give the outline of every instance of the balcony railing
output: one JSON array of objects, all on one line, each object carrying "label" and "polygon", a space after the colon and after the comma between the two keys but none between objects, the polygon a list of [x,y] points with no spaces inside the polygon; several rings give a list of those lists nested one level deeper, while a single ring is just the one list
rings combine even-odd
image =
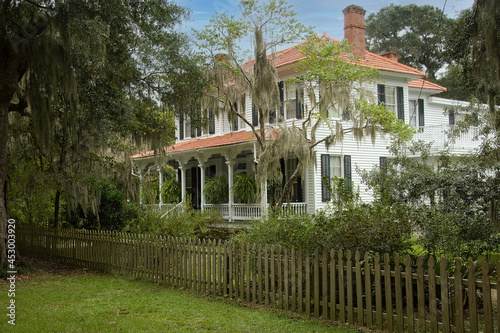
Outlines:
[{"label": "balcony railing", "polygon": [[414,140],[421,140],[427,143],[433,142],[431,149],[434,152],[449,149],[453,152],[458,153],[466,153],[480,146],[481,141],[478,137],[478,127],[470,127],[467,132],[462,132],[457,135],[452,134],[456,127],[453,125],[438,125],[436,126],[426,126],[418,128],[417,132],[414,136]]}]

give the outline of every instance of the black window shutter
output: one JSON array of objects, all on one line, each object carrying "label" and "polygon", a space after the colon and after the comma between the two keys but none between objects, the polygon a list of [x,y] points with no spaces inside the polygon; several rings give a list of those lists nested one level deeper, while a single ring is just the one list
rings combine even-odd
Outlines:
[{"label": "black window shutter", "polygon": [[396,88],[397,102],[397,109],[398,119],[404,121],[404,102],[403,87],[398,87]]},{"label": "black window shutter", "polygon": [[215,120],[214,115],[212,110],[209,110],[209,134],[214,134],[215,132]]},{"label": "black window shutter", "polygon": [[351,160],[351,156],[349,155],[344,155],[344,177],[347,183],[347,185],[350,189],[352,186],[352,179]]},{"label": "black window shutter", "polygon": [[[238,116],[236,115],[234,115],[233,124],[233,131],[237,131],[238,129]],[[237,103],[234,103],[234,108],[236,113],[238,113],[238,107]]]},{"label": "black window shutter", "polygon": [[252,125],[254,126],[258,126],[259,124],[258,114],[256,108],[254,104],[252,106]]},{"label": "black window shutter", "polygon": [[449,125],[455,125],[455,113],[451,111],[449,113]]},{"label": "black window shutter", "polygon": [[385,173],[386,172],[387,164],[386,166],[387,161],[387,157],[383,156],[381,156],[380,159],[380,167],[381,171]]},{"label": "black window shutter", "polygon": [[201,136],[202,134],[202,132],[201,127],[197,127],[197,136]]},{"label": "black window shutter", "polygon": [[278,82],[279,95],[280,101],[280,110],[278,119],[279,121],[283,121],[285,117],[284,116],[284,83],[285,82],[282,81]]},{"label": "black window shutter", "polygon": [[418,126],[421,127],[425,126],[424,108],[424,100],[422,99],[418,99]]},{"label": "black window shutter", "polygon": [[184,139],[184,116],[182,115],[180,115],[179,120],[179,139],[182,140]]},{"label": "black window shutter", "polygon": [[385,104],[385,85],[381,84],[379,84],[377,85],[378,97],[378,104]]},{"label": "black window shutter", "polygon": [[302,103],[303,95],[303,88],[301,85],[300,87],[296,89],[296,118],[298,119],[302,119],[303,117],[303,107]]},{"label": "black window shutter", "polygon": [[330,200],[331,198],[330,193],[326,185],[325,186],[325,181],[330,181],[330,156],[326,154],[322,154],[321,157],[321,184],[322,198],[322,202],[325,202]]}]

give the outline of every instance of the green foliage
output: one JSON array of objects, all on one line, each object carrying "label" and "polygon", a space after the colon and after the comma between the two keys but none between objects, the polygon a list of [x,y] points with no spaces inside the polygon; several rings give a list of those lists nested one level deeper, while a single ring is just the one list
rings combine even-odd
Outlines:
[{"label": "green foliage", "polygon": [[120,231],[124,227],[128,220],[135,218],[137,214],[134,204],[126,201],[124,193],[118,190],[114,184],[102,181],[98,185],[100,192],[100,200],[98,210],[94,212],[90,210],[84,211],[84,207],[80,207],[75,211],[66,210],[66,221],[63,225],[68,225],[75,228],[92,229],[98,229]]},{"label": "green foliage", "polygon": [[166,215],[161,211],[152,209],[146,206],[138,207],[136,217],[128,221],[123,230],[128,232],[137,233],[147,233],[156,235],[160,235],[176,237],[199,238],[205,238],[211,235],[210,225],[221,223],[222,219],[216,212],[210,211],[202,211],[194,209],[187,203],[179,209],[174,209]]},{"label": "green foliage", "polygon": [[181,196],[181,188],[180,184],[177,180],[174,175],[170,174],[164,181],[161,190],[164,203],[175,203],[180,202]]},{"label": "green foliage", "polygon": [[315,215],[280,214],[270,215],[253,224],[249,230],[240,232],[232,239],[265,244],[272,244],[284,246],[290,248],[301,248],[311,250],[318,249],[339,249],[364,252],[395,253],[405,254],[411,249],[411,227],[408,213],[405,207],[386,207],[378,203],[372,204],[351,204],[341,211],[331,210],[324,210]]},{"label": "green foliage", "polygon": [[461,83],[482,102],[487,102],[491,105],[498,104],[495,101],[500,92],[500,55],[498,52],[500,40],[495,28],[500,24],[500,8],[497,1],[484,0],[482,1],[475,1],[471,9],[462,11],[448,32],[446,48],[448,56],[452,58],[460,67],[461,71]]},{"label": "green foliage", "polygon": [[214,204],[227,203],[229,197],[228,184],[226,178],[223,176],[215,176],[206,179],[204,187],[204,193],[207,204],[208,203]]},{"label": "green foliage", "polygon": [[234,175],[234,181],[232,190],[236,198],[240,199],[240,202],[247,203],[254,203],[256,199],[257,191],[257,185],[254,176],[247,174],[243,172],[239,172]]},{"label": "green foliage", "polygon": [[428,5],[419,6],[412,4],[403,6],[392,4],[383,8],[377,13],[370,14],[366,20],[366,38],[369,50],[376,53],[395,52],[399,55],[399,61],[410,66],[426,71],[431,79],[435,79],[437,71],[443,67],[447,60],[444,55],[445,31],[452,22],[439,8]]},{"label": "green foliage", "polygon": [[392,146],[394,158],[387,159],[387,165],[382,169],[377,167],[370,171],[361,171],[363,182],[372,189],[377,200],[387,207],[407,207],[411,213],[411,220],[419,237],[418,241],[427,253],[439,257],[474,259],[486,251],[495,251],[499,250],[498,234],[499,230],[497,198],[500,194],[497,172],[492,172],[489,165],[481,163],[482,155],[454,158],[445,154],[431,162],[429,155],[430,146],[415,142],[412,146],[407,147],[413,157],[408,157],[407,152]]}]

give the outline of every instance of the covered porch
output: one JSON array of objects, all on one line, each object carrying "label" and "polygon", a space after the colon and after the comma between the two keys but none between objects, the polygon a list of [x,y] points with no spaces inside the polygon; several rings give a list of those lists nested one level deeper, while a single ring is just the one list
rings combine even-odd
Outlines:
[{"label": "covered porch", "polygon": [[[155,205],[160,209],[166,211],[180,208],[183,203],[189,202],[195,209],[216,211],[228,222],[249,221],[260,217],[266,214],[269,207],[266,183],[256,185],[260,187],[259,195],[252,201],[243,201],[234,190],[235,175],[241,173],[254,177],[254,166],[258,161],[259,150],[251,132],[236,132],[216,137],[183,141],[165,149],[165,153],[156,155],[152,152],[143,153],[132,156],[132,162],[138,173],[141,183],[145,173],[155,168],[159,175],[159,202]],[[179,203],[165,203],[162,193],[163,177],[163,170],[167,166],[177,170],[177,180],[180,185],[180,198]],[[300,179],[294,186],[293,195],[289,203],[285,204],[283,208],[298,213],[305,213],[307,209],[304,187]],[[226,179],[227,197],[216,202],[210,200],[211,195],[207,196],[206,184],[214,177]],[[282,170],[285,178],[288,169],[292,168],[294,159],[282,162]]]}]

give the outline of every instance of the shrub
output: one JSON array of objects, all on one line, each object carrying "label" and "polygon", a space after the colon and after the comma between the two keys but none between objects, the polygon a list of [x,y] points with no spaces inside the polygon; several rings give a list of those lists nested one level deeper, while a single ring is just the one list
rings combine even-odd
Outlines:
[{"label": "shrub", "polygon": [[322,211],[315,215],[279,214],[266,216],[260,221],[253,224],[248,231],[237,234],[232,239],[236,241],[244,241],[265,244],[269,244],[313,250],[317,248],[324,249],[339,249],[364,252],[395,253],[405,254],[410,250],[412,229],[410,223],[409,215],[405,207],[398,208],[384,207],[375,203],[355,205],[341,211],[336,211],[329,209]]},{"label": "shrub", "polygon": [[210,211],[202,211],[193,209],[190,205],[185,204],[182,211],[174,210],[168,213],[167,215],[163,212],[146,207],[139,207],[139,213],[137,217],[129,221],[123,230],[128,232],[137,233],[148,233],[158,235],[177,237],[198,238],[207,238],[211,231],[208,226],[215,224],[221,223],[222,219],[217,213]]}]

